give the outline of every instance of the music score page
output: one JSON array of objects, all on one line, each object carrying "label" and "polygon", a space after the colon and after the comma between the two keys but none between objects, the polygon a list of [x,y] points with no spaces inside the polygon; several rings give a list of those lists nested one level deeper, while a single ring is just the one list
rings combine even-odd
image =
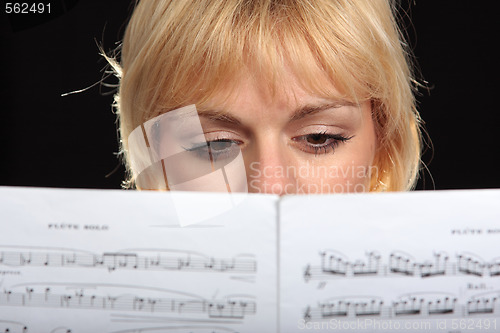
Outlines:
[{"label": "music score page", "polygon": [[199,223],[181,226],[175,200],[185,205],[184,209],[202,211],[227,204],[228,195],[187,193],[163,193],[118,191],[0,188],[2,220],[0,224],[0,332],[51,332],[55,333],[104,332],[156,332],[269,332],[277,330],[276,198],[261,196],[246,197],[235,208]]},{"label": "music score page", "polygon": [[280,203],[280,226],[281,328],[283,332],[326,331],[339,332],[469,332],[500,332],[500,213],[498,207],[500,192],[496,190],[454,191],[372,194],[337,196],[285,197]]}]

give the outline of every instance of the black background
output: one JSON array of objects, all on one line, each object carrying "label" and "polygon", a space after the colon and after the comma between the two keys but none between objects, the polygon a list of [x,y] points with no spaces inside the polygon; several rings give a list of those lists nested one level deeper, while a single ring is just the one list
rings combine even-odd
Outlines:
[{"label": "black background", "polygon": [[[62,97],[61,94],[86,88],[102,80],[106,63],[99,53],[97,43],[102,44],[107,52],[111,51],[122,37],[132,6],[128,0],[60,0],[50,1],[52,14],[27,14],[5,15],[5,2],[1,1],[0,31],[1,37],[0,74],[1,146],[0,185],[91,188],[120,188],[124,175],[124,169],[116,156],[118,147],[115,117],[111,108],[113,88],[96,85],[83,92]],[[497,158],[499,151],[500,119],[497,99],[499,84],[498,20],[491,2],[477,1],[416,0],[402,3],[403,24],[424,79],[431,90],[421,89],[418,99],[420,111],[431,142],[423,157],[429,169],[422,171],[418,189],[500,188],[500,179]],[[103,81],[112,84],[118,82],[112,76]]]}]

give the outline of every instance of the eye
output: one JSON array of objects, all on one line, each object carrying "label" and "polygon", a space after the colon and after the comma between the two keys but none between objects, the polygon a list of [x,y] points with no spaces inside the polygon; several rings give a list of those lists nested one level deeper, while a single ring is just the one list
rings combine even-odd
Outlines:
[{"label": "eye", "polygon": [[319,134],[309,134],[311,135],[306,135],[306,141],[311,144],[314,145],[322,145],[326,143],[329,139],[327,135]]},{"label": "eye", "polygon": [[208,161],[208,159],[215,161],[222,160],[232,160],[239,154],[240,150],[239,146],[241,143],[237,141],[228,139],[218,139],[216,140],[203,142],[194,144],[190,147],[183,147],[186,151],[191,152],[199,159]]},{"label": "eye", "polygon": [[312,153],[316,155],[320,154],[333,153],[337,147],[341,144],[346,142],[354,136],[348,137],[344,136],[340,134],[331,134],[324,132],[319,133],[314,133],[308,134],[293,138],[293,140],[299,144],[299,148],[305,152]]},{"label": "eye", "polygon": [[231,148],[231,146],[235,144],[237,145],[237,143],[231,140],[222,140],[218,141],[211,141],[207,143],[213,155],[215,153],[220,153],[225,151]]}]

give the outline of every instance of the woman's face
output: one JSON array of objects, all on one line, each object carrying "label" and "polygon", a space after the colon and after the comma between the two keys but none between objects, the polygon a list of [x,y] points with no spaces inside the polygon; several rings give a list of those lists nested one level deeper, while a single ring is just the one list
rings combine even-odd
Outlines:
[{"label": "woman's face", "polygon": [[282,93],[272,97],[254,80],[249,78],[243,79],[233,90],[233,97],[223,102],[216,97],[203,107],[197,105],[202,127],[213,154],[219,154],[238,146],[241,150],[245,167],[249,192],[258,193],[287,194],[360,192],[369,191],[371,173],[378,171],[372,166],[376,147],[376,137],[371,111],[371,104],[368,100],[359,105],[342,100],[327,99],[305,92],[297,83],[297,79],[290,74],[288,82]]}]

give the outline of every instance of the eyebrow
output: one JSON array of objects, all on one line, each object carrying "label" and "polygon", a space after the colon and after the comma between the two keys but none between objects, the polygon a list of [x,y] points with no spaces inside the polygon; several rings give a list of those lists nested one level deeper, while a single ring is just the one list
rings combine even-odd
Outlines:
[{"label": "eyebrow", "polygon": [[[343,100],[328,103],[316,105],[305,105],[301,106],[294,111],[290,117],[290,121],[295,121],[320,112],[331,109],[338,108],[345,106],[358,106],[358,104]],[[228,112],[224,110],[212,110],[198,110],[199,116],[206,118],[212,121],[218,121],[236,125],[241,125],[242,123],[240,119],[232,115]]]},{"label": "eyebrow", "polygon": [[339,108],[345,106],[357,106],[357,104],[343,100],[338,101],[317,105],[306,105],[302,106],[294,111],[294,112],[290,118],[291,121],[295,121],[314,114],[327,110],[332,109]]},{"label": "eyebrow", "polygon": [[222,110],[218,111],[219,110],[198,110],[199,117],[200,116],[206,118],[212,121],[218,121],[232,124],[237,125],[241,125],[241,121],[227,112]]}]

